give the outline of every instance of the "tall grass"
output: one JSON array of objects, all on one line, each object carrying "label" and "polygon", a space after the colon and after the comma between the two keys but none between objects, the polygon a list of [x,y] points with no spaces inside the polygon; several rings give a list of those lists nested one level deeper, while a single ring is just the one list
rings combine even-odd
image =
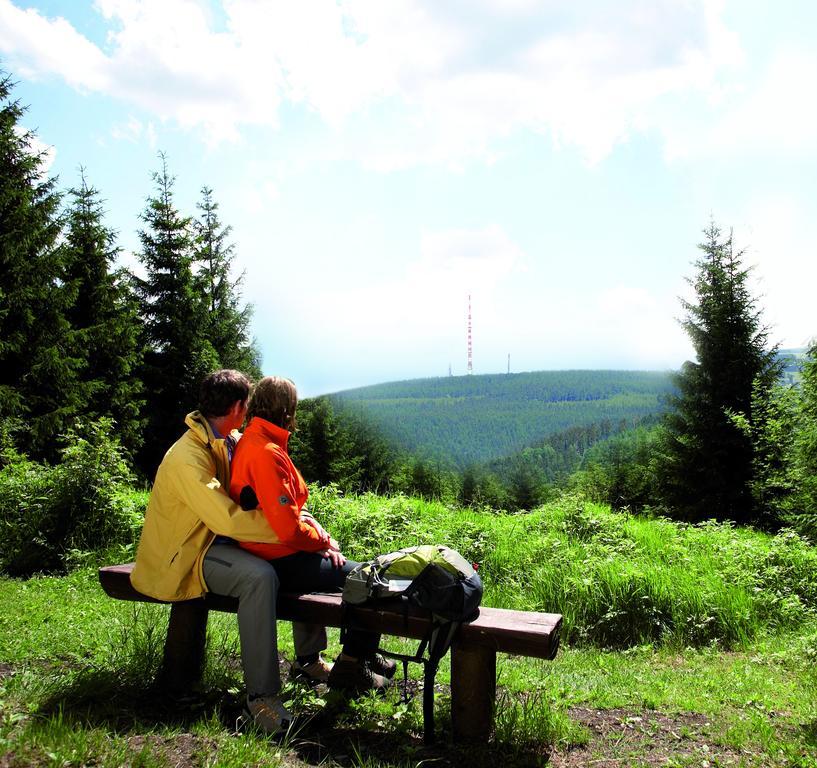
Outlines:
[{"label": "tall grass", "polygon": [[695,526],[619,513],[576,496],[567,496],[523,515],[498,515],[397,496],[389,498],[370,495],[346,499],[330,489],[313,494],[313,506],[350,556],[360,560],[394,548],[432,542],[450,545],[478,564],[486,587],[486,605],[562,613],[566,638],[569,642],[604,647],[625,647],[649,643],[691,647],[717,643],[727,648],[739,645],[767,630],[792,628],[817,617],[817,552],[794,532],[788,530],[774,536],[715,522]]}]

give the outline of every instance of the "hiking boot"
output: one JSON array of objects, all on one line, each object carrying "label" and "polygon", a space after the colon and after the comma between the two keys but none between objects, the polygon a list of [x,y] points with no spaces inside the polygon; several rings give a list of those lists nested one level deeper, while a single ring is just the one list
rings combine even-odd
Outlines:
[{"label": "hiking boot", "polygon": [[394,677],[397,667],[396,662],[380,653],[376,653],[367,659],[366,663],[369,669],[374,673],[390,680]]},{"label": "hiking boot", "polygon": [[337,689],[352,694],[359,694],[372,690],[378,693],[384,693],[389,684],[389,680],[373,671],[363,660],[347,660],[339,657],[335,662],[328,679],[329,688]]},{"label": "hiking boot", "polygon": [[333,667],[331,663],[326,661],[320,654],[315,661],[303,665],[296,660],[292,666],[292,677],[305,680],[311,684],[327,683]]},{"label": "hiking boot", "polygon": [[280,699],[276,696],[262,696],[257,698],[247,699],[246,710],[251,722],[260,729],[270,735],[277,735],[287,732],[293,720],[293,716],[284,706]]}]

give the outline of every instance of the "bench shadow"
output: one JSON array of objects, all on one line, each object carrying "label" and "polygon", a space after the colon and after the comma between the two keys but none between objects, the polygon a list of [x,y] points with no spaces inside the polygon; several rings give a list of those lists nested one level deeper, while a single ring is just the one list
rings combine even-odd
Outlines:
[{"label": "bench shadow", "polygon": [[[406,728],[396,728],[376,722],[357,723],[350,713],[350,703],[330,692],[324,705],[316,711],[302,711],[292,731],[285,738],[276,740],[305,764],[317,766],[331,764],[350,768],[375,764],[384,764],[414,768],[420,763],[432,763],[436,766],[481,768],[542,766],[548,762],[546,744],[529,748],[495,743],[473,746],[453,744],[450,733],[446,729],[448,717],[438,716],[436,741],[430,745],[425,745],[422,733]],[[129,681],[109,670],[84,670],[40,700],[39,713],[47,717],[56,715],[85,727],[99,728],[135,737],[166,726],[187,732],[203,719],[217,718],[228,733],[237,733],[241,727],[243,699],[233,693],[212,689],[197,691],[183,697],[173,696],[152,684]]]},{"label": "bench shadow", "polygon": [[817,746],[817,719],[810,721],[802,724],[800,727],[804,742],[811,747]]}]

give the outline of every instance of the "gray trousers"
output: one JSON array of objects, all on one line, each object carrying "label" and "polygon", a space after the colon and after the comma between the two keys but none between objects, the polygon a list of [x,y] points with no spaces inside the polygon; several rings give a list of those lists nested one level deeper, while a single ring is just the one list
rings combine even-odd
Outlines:
[{"label": "gray trousers", "polygon": [[[278,693],[281,686],[278,662],[276,609],[279,581],[275,569],[267,562],[233,544],[213,544],[203,560],[203,574],[208,590],[214,593],[238,599],[238,623],[242,665],[247,692],[252,695],[269,695]],[[325,650],[327,643],[326,631],[324,626],[293,622],[293,637],[296,656],[306,656]]]}]

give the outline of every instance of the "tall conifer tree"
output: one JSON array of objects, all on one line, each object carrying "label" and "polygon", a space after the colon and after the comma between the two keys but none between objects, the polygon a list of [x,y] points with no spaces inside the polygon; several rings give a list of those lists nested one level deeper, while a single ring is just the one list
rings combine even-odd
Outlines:
[{"label": "tall conifer tree", "polygon": [[786,479],[790,482],[789,495],[785,500],[786,513],[783,518],[801,533],[807,535],[813,543],[817,543],[817,341],[813,341],[808,352],[808,358],[803,365],[801,386],[798,392],[798,407],[793,409],[792,418],[783,424],[790,436]]},{"label": "tall conifer tree", "polygon": [[183,432],[183,416],[196,406],[199,383],[206,373],[218,367],[218,358],[212,346],[205,338],[207,308],[195,284],[193,272],[194,247],[191,218],[183,216],[176,207],[173,196],[174,178],[169,175],[165,156],[161,155],[161,170],[153,174],[155,194],[147,200],[141,218],[146,227],[139,232],[142,248],[139,257],[147,275],[136,283],[144,325],[145,351],[143,375],[147,398],[145,443],[139,457],[140,467],[151,479],[165,450]]},{"label": "tall conifer tree", "polygon": [[138,377],[141,355],[137,302],[133,294],[130,275],[125,270],[114,270],[114,263],[119,251],[115,244],[115,233],[104,226],[102,205],[97,190],[89,186],[82,170],[80,187],[69,190],[71,201],[66,219],[65,241],[62,247],[65,285],[71,299],[67,314],[72,330],[73,348],[81,355],[82,363],[78,375],[83,402],[81,412],[91,418],[110,416],[117,422],[117,432],[122,444],[132,451],[142,443],[142,434],[140,414],[143,403],[143,387]]},{"label": "tall conifer tree", "polygon": [[662,459],[659,464],[664,501],[685,519],[727,518],[741,522],[756,519],[751,490],[753,458],[751,437],[736,424],[733,414],[739,414],[751,424],[753,394],[772,387],[779,374],[775,348],[768,348],[768,331],[762,322],[756,299],[750,293],[748,285],[749,270],[742,265],[742,252],[734,250],[732,236],[724,237],[713,222],[704,232],[705,240],[699,247],[703,253],[696,263],[697,275],[691,282],[695,292],[695,302],[682,302],[686,315],[683,324],[694,345],[697,362],[686,362],[676,378],[678,393],[673,399],[674,409],[666,416]]},{"label": "tall conifer tree", "polygon": [[33,134],[23,129],[19,123],[26,110],[11,98],[12,84],[10,76],[0,71],[0,418],[24,418],[26,428],[19,433],[21,447],[35,458],[56,458],[57,435],[66,428],[77,411],[80,397],[76,382],[76,372],[80,363],[68,342],[69,327],[65,315],[67,297],[64,288],[60,249],[56,245],[61,228],[59,213],[60,198],[55,188],[57,179],[46,176],[44,155],[35,151]]},{"label": "tall conifer tree", "polygon": [[205,186],[201,191],[202,199],[197,206],[201,214],[195,224],[195,257],[199,264],[196,276],[199,289],[203,295],[207,308],[206,332],[222,367],[238,369],[254,378],[260,378],[260,356],[248,330],[252,314],[252,306],[241,304],[241,285],[243,281],[243,273],[233,280],[231,276],[231,267],[234,254],[234,246],[229,240],[232,228],[221,223],[218,214],[219,204],[213,199],[212,190]]}]

